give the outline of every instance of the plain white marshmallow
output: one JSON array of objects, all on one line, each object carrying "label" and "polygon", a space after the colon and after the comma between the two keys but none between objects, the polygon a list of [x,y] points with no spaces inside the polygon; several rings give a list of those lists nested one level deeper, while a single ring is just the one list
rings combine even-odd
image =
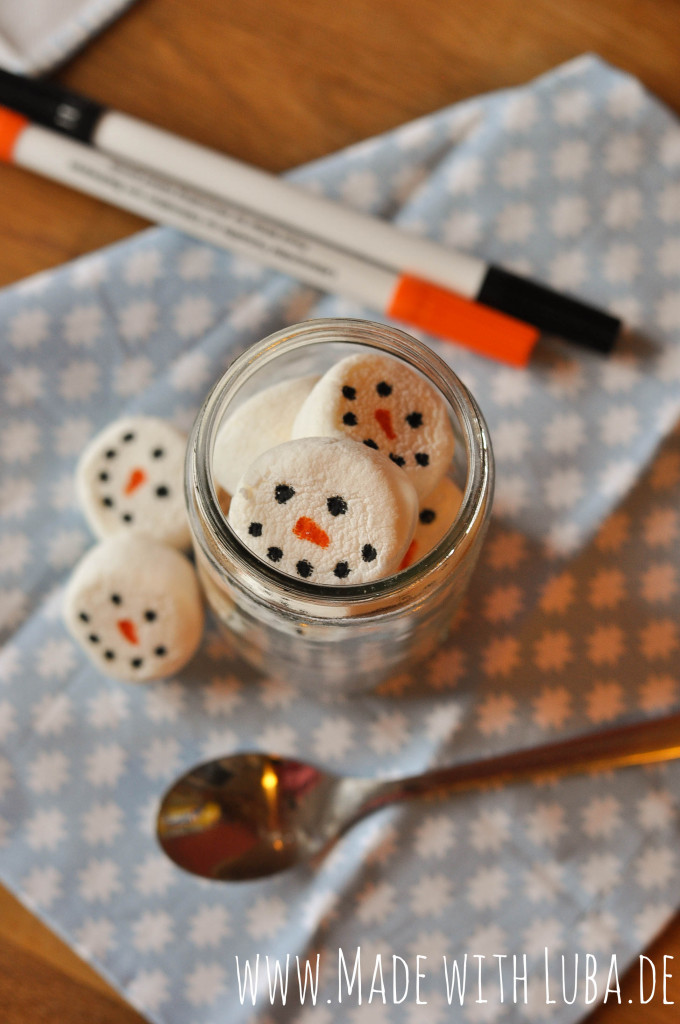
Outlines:
[{"label": "plain white marshmallow", "polygon": [[165,677],[178,671],[193,655],[201,639],[204,617],[202,598],[195,571],[186,557],[172,548],[140,535],[117,534],[93,547],[77,565],[67,587],[63,610],[64,621],[70,633],[96,666],[107,675],[127,681],[143,681]]},{"label": "plain white marshmallow", "polygon": [[295,420],[292,434],[294,438],[319,435],[349,437],[385,454],[406,472],[421,499],[433,489],[448,469],[454,450],[454,437],[445,402],[429,383],[405,362],[380,353],[362,353],[344,358],[324,374],[309,394]]},{"label": "plain white marshmallow", "polygon": [[248,548],[281,571],[312,583],[352,585],[370,582],[397,570],[412,537],[418,509],[417,495],[407,476],[382,454],[346,438],[310,437],[286,442],[262,454],[247,470],[233,495],[228,520],[235,532]]},{"label": "plain white marshmallow", "polygon": [[213,474],[216,484],[230,494],[234,493],[241,477],[248,467],[260,454],[277,445],[291,439],[293,422],[301,406],[318,380],[318,376],[307,376],[283,381],[262,390],[248,398],[222,423],[216,439],[213,455]]},{"label": "plain white marshmallow", "polygon": [[120,419],[110,424],[91,441],[80,458],[76,473],[77,494],[88,523],[97,537],[102,539],[121,532],[146,534],[174,547],[187,549],[191,542],[183,486],[186,437],[166,421],[153,417],[136,416]]},{"label": "plain white marshmallow", "polygon": [[399,568],[405,568],[417,562],[433,548],[444,536],[456,519],[462,502],[462,490],[448,477],[444,477],[437,486],[423,501],[419,510],[418,519],[412,540]]}]

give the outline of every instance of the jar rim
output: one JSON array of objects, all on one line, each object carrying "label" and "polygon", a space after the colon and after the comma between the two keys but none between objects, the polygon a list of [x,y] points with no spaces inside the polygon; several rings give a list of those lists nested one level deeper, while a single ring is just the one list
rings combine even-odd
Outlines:
[{"label": "jar rim", "polygon": [[[187,448],[185,483],[187,503],[193,534],[204,555],[224,568],[236,566],[242,573],[253,574],[260,584],[270,589],[273,597],[285,598],[295,597],[322,605],[357,605],[378,599],[396,598],[418,581],[419,587],[445,564],[459,557],[489,511],[493,490],[493,456],[488,429],[476,401],[452,369],[431,347],[391,325],[353,318],[320,318],[294,324],[257,341],[233,360],[207,396],[195,420]],[[438,543],[411,566],[369,583],[349,585],[318,584],[293,577],[262,561],[238,537],[229,524],[219,502],[212,472],[212,454],[224,407],[259,370],[264,360],[328,341],[378,350],[402,359],[421,373],[442,394],[455,414],[466,447],[467,479],[458,516]]]}]

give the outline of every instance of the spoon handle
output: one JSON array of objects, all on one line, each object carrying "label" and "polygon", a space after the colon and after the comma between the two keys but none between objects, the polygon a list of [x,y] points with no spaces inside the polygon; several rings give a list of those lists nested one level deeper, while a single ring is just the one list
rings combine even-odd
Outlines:
[{"label": "spoon handle", "polygon": [[360,812],[362,816],[383,805],[429,793],[441,795],[524,780],[543,774],[572,774],[666,761],[680,758],[680,712],[663,718],[624,726],[492,757],[468,762],[410,777],[387,781],[377,786],[368,796]]}]

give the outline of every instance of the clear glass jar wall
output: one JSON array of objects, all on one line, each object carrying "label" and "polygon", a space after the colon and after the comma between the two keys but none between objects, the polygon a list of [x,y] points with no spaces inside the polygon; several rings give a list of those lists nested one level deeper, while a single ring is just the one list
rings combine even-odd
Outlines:
[{"label": "clear glass jar wall", "polygon": [[[476,402],[455,374],[430,348],[397,329],[361,320],[329,319],[300,323],[263,339],[235,360],[209,395],[196,420],[188,448],[186,483],[188,508],[198,569],[209,604],[224,629],[235,654],[265,672],[311,687],[346,692],[370,688],[424,661],[443,639],[470,578],[487,527],[493,492],[493,458],[487,428]],[[323,372],[341,359],[369,347],[407,362],[440,392],[448,406],[456,440],[450,475],[464,493],[456,522],[437,545],[413,566],[373,583],[359,586],[323,586],[288,576],[260,560],[243,545],[227,523],[213,479],[212,454],[221,423],[246,397],[285,379]]]}]

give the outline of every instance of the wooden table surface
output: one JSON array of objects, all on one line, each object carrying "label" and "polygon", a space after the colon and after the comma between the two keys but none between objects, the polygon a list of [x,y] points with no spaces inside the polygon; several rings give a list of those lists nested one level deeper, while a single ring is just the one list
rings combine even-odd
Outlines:
[{"label": "wooden table surface", "polygon": [[[635,75],[672,108],[680,113],[678,54],[680,7],[675,0],[487,0],[482,4],[455,0],[325,0],[141,0],[57,73],[60,81],[109,104],[269,170],[278,171],[315,158],[476,93],[519,84],[582,52],[592,51]],[[62,1024],[133,1024],[142,1020],[105,983],[0,887],[0,1004],[4,1024],[55,1022]],[[0,167],[0,286],[130,235],[144,226],[141,220],[11,167]],[[664,1006],[659,995],[642,1010],[638,1004],[638,975],[628,977],[621,1006],[611,1002],[597,1010],[588,1024],[667,1024],[678,1019],[678,1006]],[[648,952],[661,972],[663,955],[676,956],[677,976],[669,985],[669,998],[680,1004],[680,917]]]}]

